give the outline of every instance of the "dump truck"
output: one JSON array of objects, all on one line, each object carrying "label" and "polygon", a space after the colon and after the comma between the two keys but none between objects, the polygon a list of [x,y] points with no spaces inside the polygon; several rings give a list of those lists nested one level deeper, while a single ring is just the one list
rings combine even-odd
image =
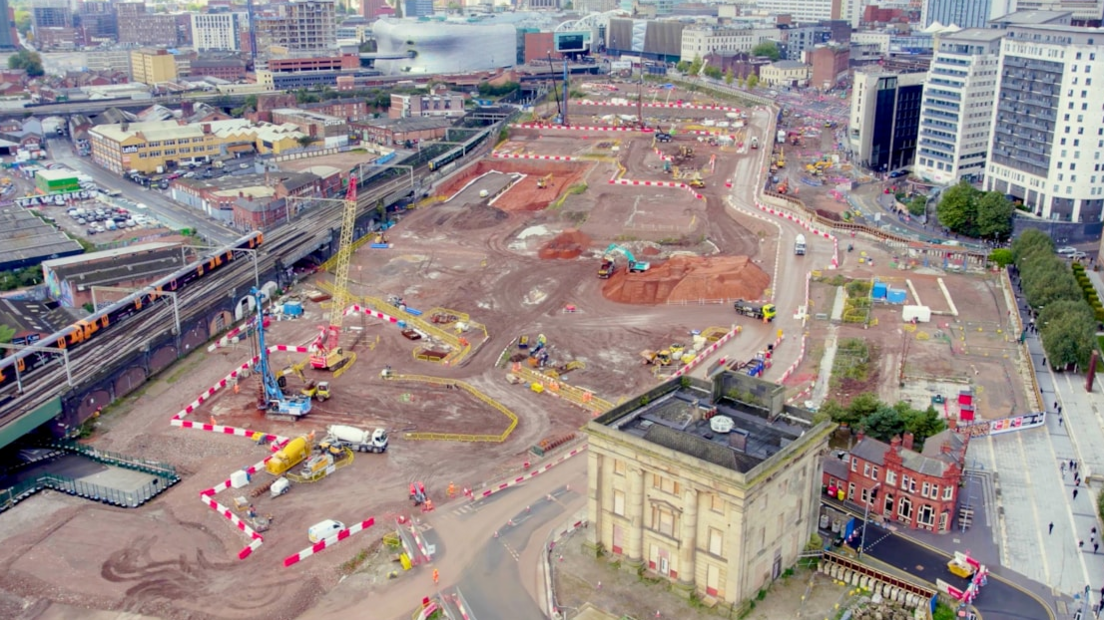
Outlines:
[{"label": "dump truck", "polygon": [[806,237],[802,234],[798,234],[795,239],[795,244],[794,249],[795,255],[802,256],[806,254]]},{"label": "dump truck", "polygon": [[734,304],[734,308],[738,314],[757,319],[764,319],[771,322],[776,315],[776,310],[774,304],[760,304],[744,301],[746,300],[737,300]]},{"label": "dump truck", "polygon": [[616,265],[613,260],[605,259],[602,262],[598,271],[598,277],[602,279],[608,279],[616,272]]},{"label": "dump truck", "polygon": [[301,395],[313,398],[319,402],[323,402],[327,400],[331,397],[329,381],[316,382],[312,381],[306,387],[301,390]]},{"label": "dump truck", "polygon": [[309,453],[311,448],[310,443],[307,437],[299,437],[289,441],[283,448],[278,451],[266,462],[265,467],[268,472],[274,475],[279,476],[283,474],[304,460]]},{"label": "dump truck", "polygon": [[346,425],[332,425],[327,428],[328,438],[341,443],[353,450],[361,452],[384,453],[387,449],[389,440],[385,429],[379,428],[369,431]]}]

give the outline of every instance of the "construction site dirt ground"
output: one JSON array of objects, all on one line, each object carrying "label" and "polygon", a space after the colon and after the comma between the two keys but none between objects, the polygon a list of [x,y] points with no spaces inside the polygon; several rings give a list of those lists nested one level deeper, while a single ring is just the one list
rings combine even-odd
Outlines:
[{"label": "construction site dirt ground", "polygon": [[719,613],[719,609],[695,608],[671,589],[666,581],[646,573],[643,581],[637,574],[612,565],[609,557],[596,558],[594,552],[585,546],[585,530],[580,530],[558,544],[561,553],[553,559],[554,583],[558,605],[564,610],[577,609],[586,603],[621,617],[644,618],[675,618],[687,620],[706,620],[720,617],[747,618],[754,620],[777,620],[783,618],[803,620],[821,620],[835,614],[835,606],[848,599],[848,588],[823,575],[801,569],[774,582],[747,615]]},{"label": "construction site dirt ground", "polygon": [[[823,355],[830,336],[838,343],[853,338],[868,343],[873,354],[864,380],[832,381],[828,396],[845,403],[861,392],[875,392],[884,402],[908,401],[917,407],[927,407],[937,395],[949,403],[945,406],[935,405],[945,413],[958,414],[957,395],[964,389],[973,388],[977,416],[983,419],[997,419],[1027,412],[1030,408],[1019,370],[1018,334],[1010,329],[1008,310],[999,280],[993,275],[945,273],[929,268],[902,270],[891,268],[893,255],[880,246],[861,239],[855,240],[856,252],[841,254],[844,261],[838,274],[844,278],[869,279],[876,277],[893,289],[907,290],[907,304],[917,304],[916,297],[935,312],[930,323],[906,324],[901,317],[901,304],[877,304],[872,311],[873,325],[842,323],[832,327],[829,320],[837,288],[833,272],[824,272],[824,279],[810,287],[813,304],[807,324],[808,354],[787,383],[789,397],[805,401],[818,373],[825,372]],[[959,315],[954,317],[938,283],[941,278]],[[857,264],[858,254],[863,251],[875,260],[875,267]],[[906,279],[914,285],[917,295],[907,286]]]},{"label": "construction site dirt ground", "polygon": [[[730,304],[644,305],[609,302],[595,273],[607,239],[593,239],[575,259],[540,259],[540,249],[573,225],[558,210],[503,209],[485,204],[521,168],[505,168],[449,201],[407,212],[387,234],[390,249],[361,249],[353,256],[352,295],[401,296],[409,308],[450,308],[487,327],[489,339],[469,330],[473,350],[460,364],[448,366],[417,360],[412,352],[426,341],[407,341],[395,325],[363,316],[346,316],[342,344],[359,356],[354,366],[330,382],[334,396],[297,424],[262,420],[256,411],[257,377],[242,380],[239,394],[227,389],[190,417],[196,421],[243,426],[284,435],[323,434],[328,424],[345,423],[368,429],[380,424],[389,429],[392,443],[386,455],[357,454],[353,462],[317,483],[297,486],[282,498],[252,497],[257,513],[274,517],[263,546],[244,562],[235,556],[249,540],[199,499],[198,494],[270,454],[269,449],[245,438],[170,427],[170,417],[253,354],[245,343],[189,356],[98,418],[92,443],[99,448],[176,465],[184,480],[142,508],[128,511],[40,494],[0,516],[0,587],[21,609],[41,600],[172,618],[293,619],[340,579],[339,567],[382,536],[395,516],[412,512],[406,490],[411,481],[423,481],[440,509],[448,483],[477,488],[520,470],[532,445],[576,431],[592,414],[553,397],[504,380],[510,366],[497,363],[518,353],[516,337],[546,335],[553,365],[582,360],[586,365],[563,378],[615,403],[657,383],[652,367],[641,364],[640,351],[691,342],[691,330],[727,329],[737,322]],[[732,260],[747,254],[769,275],[775,253],[763,239],[776,234],[772,223],[727,211],[716,190],[700,202],[686,191],[672,193],[673,203],[704,210],[706,245]],[[498,434],[509,420],[460,390],[379,378],[385,365],[400,374],[426,375],[467,382],[517,415],[518,427],[504,444],[408,441],[403,433],[414,431]],[[280,566],[281,559],[309,545],[305,532],[310,525],[331,517],[349,524],[374,516],[376,528],[287,570]],[[273,321],[268,333],[269,344],[307,345],[327,321],[328,303],[306,302],[302,319]],[[608,192],[607,175],[592,183],[586,174],[613,172],[611,163],[569,165],[547,200],[554,200],[565,187],[583,180]],[[278,369],[302,361],[302,355],[276,354],[271,362]],[[668,249],[656,243],[653,270],[661,274]],[[592,200],[591,209],[601,209],[602,194],[590,190],[570,197]],[[305,294],[333,276],[320,274],[294,291]],[[215,499],[230,507],[246,489],[221,492]],[[630,274],[634,282],[647,282],[650,274]],[[252,489],[272,476],[256,474]]]}]

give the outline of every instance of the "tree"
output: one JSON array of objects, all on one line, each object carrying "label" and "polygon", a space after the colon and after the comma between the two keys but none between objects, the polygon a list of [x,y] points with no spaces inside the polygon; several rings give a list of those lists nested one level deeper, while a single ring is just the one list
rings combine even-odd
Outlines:
[{"label": "tree", "polygon": [[8,58],[8,69],[22,69],[26,71],[28,76],[35,77],[44,75],[44,72],[40,55],[36,52],[32,52],[28,50],[21,50]]},{"label": "tree", "polygon": [[1053,254],[1055,250],[1055,245],[1052,239],[1045,233],[1041,231],[1033,229],[1029,229],[1014,240],[1011,246],[1014,262],[1021,267],[1028,257],[1036,252],[1042,252],[1049,255]]},{"label": "tree", "polygon": [[1013,251],[1006,248],[998,248],[989,253],[989,260],[1000,268],[1002,269],[1008,265],[1013,263]]},{"label": "tree", "polygon": [[720,68],[715,66],[707,66],[703,72],[706,76],[712,79],[720,79],[724,76]]},{"label": "tree", "polygon": [[6,344],[11,342],[14,337],[16,333],[16,329],[4,324],[0,324],[0,344]]},{"label": "tree", "polygon": [[769,58],[773,62],[779,60],[781,55],[778,47],[776,43],[772,41],[765,41],[752,48],[751,53],[752,56],[764,56]]},{"label": "tree", "polygon": [[734,74],[732,69],[730,66],[724,74],[724,81],[726,85],[731,85],[734,80]]},{"label": "tree", "polygon": [[907,205],[907,211],[913,216],[921,216],[926,212],[927,198],[923,196],[915,196]]},{"label": "tree", "polygon": [[26,36],[31,32],[32,26],[32,14],[26,10],[19,9],[15,11],[15,17],[16,29],[21,35]]},{"label": "tree", "polygon": [[750,74],[747,78],[746,85],[748,89],[754,89],[758,86],[759,82],[758,76],[754,74]]},{"label": "tree", "polygon": [[690,64],[687,71],[688,75],[693,76],[697,76],[701,70],[703,64],[703,60],[700,54],[696,54],[694,58]]},{"label": "tree", "polygon": [[737,79],[737,85],[740,89],[745,88],[746,82],[745,78],[742,76]]},{"label": "tree", "polygon": [[921,444],[928,438],[946,429],[946,424],[936,409],[930,405],[924,410],[913,409],[908,403],[900,402],[895,407],[905,406],[902,415],[906,431],[913,434],[915,440]]},{"label": "tree", "polygon": [[681,60],[676,65],[676,70],[683,74],[688,74],[690,70],[691,65],[691,61]]},{"label": "tree", "polygon": [[1093,311],[1083,299],[1075,301],[1057,301],[1042,310],[1037,319],[1045,353],[1050,364],[1059,368],[1071,365],[1075,365],[1081,368],[1087,367],[1095,342],[1095,331],[1096,323]]},{"label": "tree", "polygon": [[941,199],[937,208],[937,216],[940,223],[945,227],[957,233],[969,236],[976,236],[977,226],[977,203],[980,192],[964,180],[953,187],[943,192]]},{"label": "tree", "polygon": [[299,145],[304,148],[308,147],[311,144],[316,141],[316,137],[308,135],[304,135],[297,138]]},{"label": "tree", "polygon": [[905,422],[900,413],[892,407],[881,403],[877,410],[863,419],[862,424],[865,432],[873,438],[883,441],[888,441],[897,436],[901,436],[905,430]]},{"label": "tree", "polygon": [[1000,240],[1007,239],[1013,228],[1013,218],[1015,211],[1013,203],[1002,193],[995,191],[990,191],[983,194],[977,202],[977,221],[979,237],[987,239]]},{"label": "tree", "polygon": [[1034,308],[1043,308],[1060,301],[1083,301],[1084,296],[1076,279],[1061,259],[1054,255],[1039,255],[1037,259],[1021,267],[1021,285],[1027,302]]}]

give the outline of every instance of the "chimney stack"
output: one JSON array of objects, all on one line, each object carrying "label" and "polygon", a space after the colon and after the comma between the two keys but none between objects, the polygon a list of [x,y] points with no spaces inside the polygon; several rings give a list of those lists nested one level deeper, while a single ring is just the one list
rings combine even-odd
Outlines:
[{"label": "chimney stack", "polygon": [[910,432],[905,432],[903,436],[902,445],[903,449],[914,450],[914,435]]},{"label": "chimney stack", "polygon": [[855,435],[856,443],[860,442],[864,439],[865,435],[864,430],[860,428],[860,429],[857,430]]}]

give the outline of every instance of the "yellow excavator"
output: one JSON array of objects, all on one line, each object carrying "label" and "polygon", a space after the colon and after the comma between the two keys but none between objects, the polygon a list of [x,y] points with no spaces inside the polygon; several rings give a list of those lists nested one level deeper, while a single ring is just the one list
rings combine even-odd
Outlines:
[{"label": "yellow excavator", "polygon": [[543,189],[548,187],[553,178],[553,174],[549,174],[544,177],[537,180],[537,188]]}]

